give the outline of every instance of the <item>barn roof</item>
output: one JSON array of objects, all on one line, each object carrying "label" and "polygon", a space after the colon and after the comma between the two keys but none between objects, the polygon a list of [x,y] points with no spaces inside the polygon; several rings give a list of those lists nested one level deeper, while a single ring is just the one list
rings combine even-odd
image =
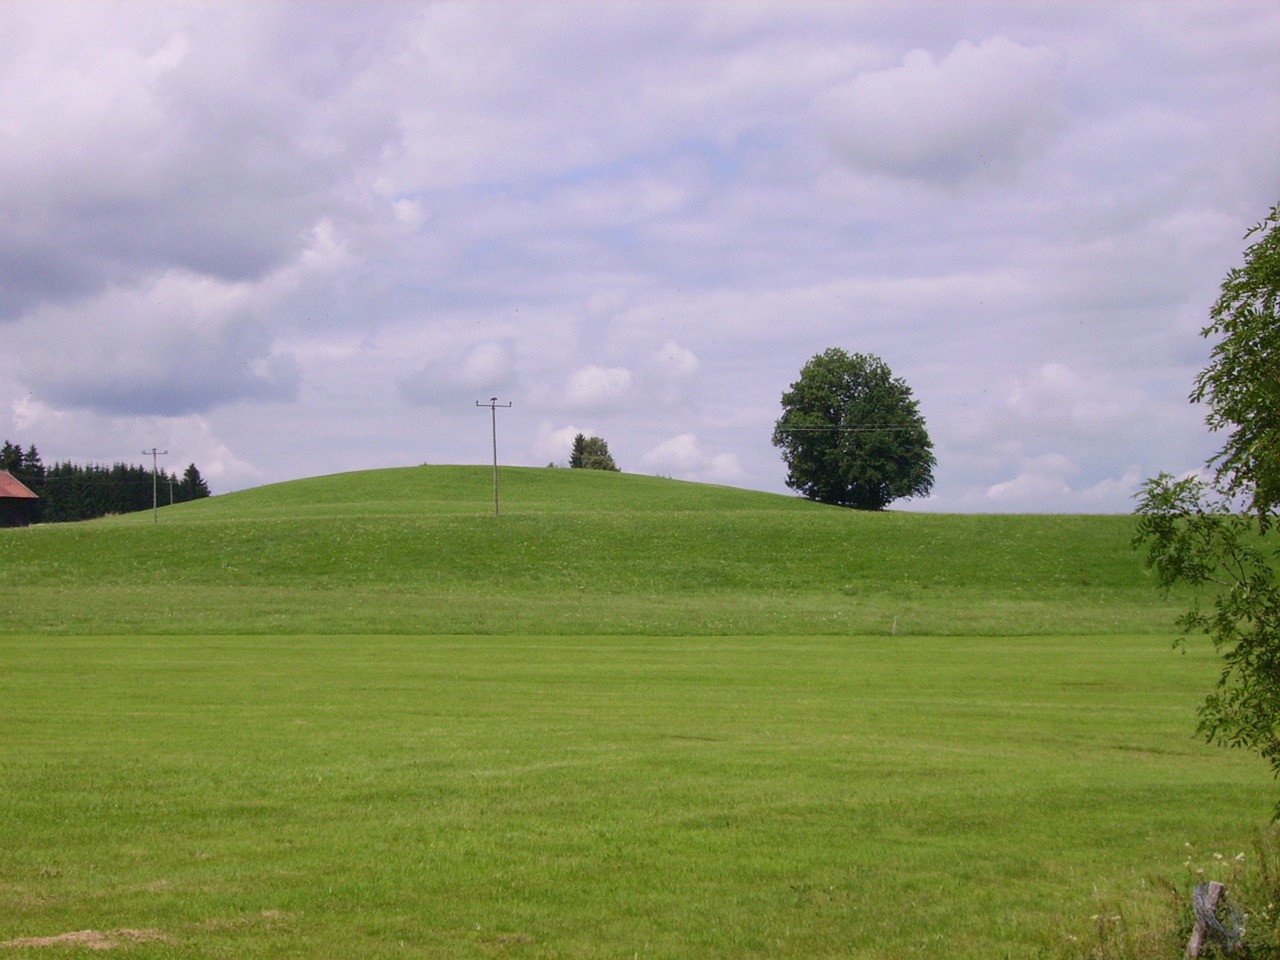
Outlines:
[{"label": "barn roof", "polygon": [[0,470],[0,498],[38,499],[38,496],[6,470]]}]

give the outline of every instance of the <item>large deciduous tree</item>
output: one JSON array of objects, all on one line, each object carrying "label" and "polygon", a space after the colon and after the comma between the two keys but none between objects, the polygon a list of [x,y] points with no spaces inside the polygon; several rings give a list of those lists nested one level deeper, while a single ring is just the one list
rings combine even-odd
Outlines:
[{"label": "large deciduous tree", "polygon": [[1160,476],[1146,482],[1140,494],[1135,545],[1147,547],[1146,562],[1166,590],[1179,582],[1197,588],[1190,610],[1179,619],[1183,644],[1191,633],[1205,633],[1223,658],[1223,671],[1199,710],[1199,730],[1210,742],[1252,750],[1268,761],[1275,775],[1280,776],[1280,586],[1276,579],[1280,556],[1275,523],[1280,507],[1280,204],[1245,236],[1259,238],[1246,249],[1244,265],[1229,271],[1202,335],[1217,339],[1209,365],[1198,377],[1190,399],[1210,406],[1206,419],[1211,429],[1229,431],[1226,445],[1207,463],[1213,478]]},{"label": "large deciduous tree", "polygon": [[886,363],[876,356],[830,348],[812,358],[802,369],[799,378],[782,397],[783,414],[776,423],[773,438],[788,467],[787,485],[809,499],[824,503],[867,510],[882,510],[894,500],[927,495],[932,488],[935,457],[925,423],[906,381],[894,377]]}]

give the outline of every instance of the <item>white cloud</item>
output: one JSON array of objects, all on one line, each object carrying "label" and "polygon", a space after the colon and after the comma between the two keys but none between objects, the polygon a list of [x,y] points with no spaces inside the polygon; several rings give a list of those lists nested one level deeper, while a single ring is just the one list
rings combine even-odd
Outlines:
[{"label": "white cloud", "polygon": [[629,370],[619,367],[606,368],[592,365],[577,370],[569,379],[564,394],[565,403],[574,408],[597,408],[615,406],[631,390],[632,376]]},{"label": "white cloud", "polygon": [[433,359],[399,382],[401,395],[413,403],[430,404],[456,404],[482,398],[470,394],[493,393],[510,394],[517,381],[513,343],[510,338],[494,341],[485,341],[468,347],[458,353],[446,353]]},{"label": "white cloud", "polygon": [[731,483],[742,478],[743,473],[735,456],[727,453],[711,454],[703,450],[696,435],[688,432],[663,441],[642,456],[641,462],[646,470],[678,478],[704,482]]},{"label": "white cloud", "polygon": [[[568,465],[575,438],[580,434],[586,436],[600,436],[600,431],[591,426],[581,426],[573,424],[557,428],[545,423],[539,423],[531,449],[534,456],[538,457],[540,461],[564,467]],[[611,453],[617,461],[616,450],[611,449]],[[625,471],[626,465],[620,465]]]},{"label": "white cloud", "polygon": [[983,497],[969,502],[968,508],[998,512],[1124,512],[1132,507],[1133,497],[1141,482],[1141,474],[1131,469],[1118,476],[1108,476],[1089,484],[1073,484],[1073,479],[1081,473],[1080,465],[1059,454],[1050,454],[1027,461],[1015,477],[990,486]]},{"label": "white cloud", "polygon": [[864,73],[824,94],[817,107],[831,146],[847,162],[879,173],[944,182],[957,181],[979,173],[1005,173],[1023,163],[1063,119],[1060,59],[1048,48],[1022,46],[1000,35],[977,45],[963,40],[940,62],[924,50],[912,50],[897,68]]},{"label": "white cloud", "polygon": [[673,340],[669,340],[656,352],[656,359],[660,368],[667,377],[673,379],[683,379],[693,376],[699,370],[699,362],[695,354]]},{"label": "white cloud", "polygon": [[1007,409],[1029,422],[1034,420],[1064,422],[1090,430],[1107,419],[1122,418],[1132,413],[1144,399],[1141,391],[1126,383],[1111,382],[1101,377],[1086,377],[1060,361],[1040,366],[1028,377],[1015,380],[1008,388],[1003,404]]},{"label": "white cloud", "polygon": [[1022,465],[1022,471],[1015,478],[991,485],[985,493],[988,498],[1005,506],[1036,502],[1045,498],[1061,498],[1070,491],[1067,478],[1079,473],[1079,466],[1061,454],[1054,453],[1034,458]]}]

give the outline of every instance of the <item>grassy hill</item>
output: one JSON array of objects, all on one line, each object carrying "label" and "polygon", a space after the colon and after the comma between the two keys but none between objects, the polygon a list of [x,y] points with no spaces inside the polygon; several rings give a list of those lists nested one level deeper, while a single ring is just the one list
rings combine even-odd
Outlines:
[{"label": "grassy hill", "polygon": [[1217,660],[1203,642],[1174,657],[1167,642],[1180,601],[1162,603],[1129,545],[1131,519],[1119,516],[950,516],[852,512],[779,496],[621,474],[541,469],[505,469],[502,517],[493,516],[489,470],[482,467],[430,467],[357,473],[282,484],[97,522],[0,531],[0,785],[0,958],[79,954],[110,943],[133,956],[179,960],[358,957],[374,960],[607,957],[910,960],[1141,958],[1181,955],[1190,884],[1220,878],[1243,897],[1234,871],[1275,797],[1264,763],[1195,739],[1195,705],[1211,686]]},{"label": "grassy hill", "polygon": [[0,531],[0,586],[8,601],[0,615],[0,630],[34,632],[217,633],[866,634],[994,634],[1167,632],[1179,605],[1161,601],[1129,543],[1133,522],[1126,516],[940,515],[854,512],[778,495],[618,473],[528,468],[502,470],[502,515],[494,517],[488,468],[435,466],[359,472],[277,484],[161,509],[157,525],[149,512],[85,523]]}]

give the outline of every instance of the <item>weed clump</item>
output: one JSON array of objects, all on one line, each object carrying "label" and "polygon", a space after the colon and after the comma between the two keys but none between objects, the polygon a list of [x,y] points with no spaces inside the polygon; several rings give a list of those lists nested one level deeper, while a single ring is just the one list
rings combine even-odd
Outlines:
[{"label": "weed clump", "polygon": [[[1198,920],[1205,929],[1198,957],[1237,960],[1280,960],[1280,825],[1273,823],[1261,830],[1248,851],[1204,850],[1188,840],[1182,868],[1173,878],[1162,876],[1146,882],[1122,904],[1108,900],[1089,920],[1088,929],[1067,934],[1060,956],[1066,960],[1155,960],[1185,956]],[[1207,895],[1214,884],[1222,884],[1222,899],[1211,905]]]}]

